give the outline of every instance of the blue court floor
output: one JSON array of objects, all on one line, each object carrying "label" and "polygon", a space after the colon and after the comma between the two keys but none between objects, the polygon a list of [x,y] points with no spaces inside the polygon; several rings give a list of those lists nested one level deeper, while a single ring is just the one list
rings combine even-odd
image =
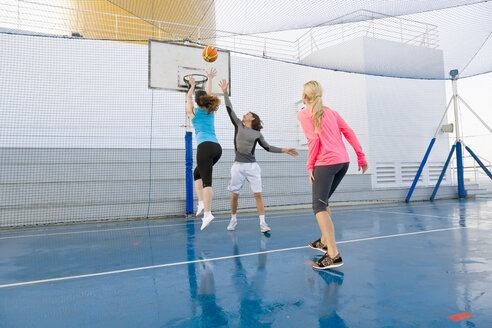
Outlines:
[{"label": "blue court floor", "polygon": [[319,230],[310,210],[267,212],[267,221],[273,230],[269,236],[260,233],[256,214],[238,214],[239,223],[235,232],[226,231],[229,216],[218,216],[205,231],[199,231],[200,220],[173,219],[50,227],[0,231],[0,327],[492,327],[492,200],[449,200],[423,203],[336,207],[332,210],[338,243],[345,265],[337,270],[316,272],[309,263],[323,255],[307,246],[307,242],[319,238]]}]

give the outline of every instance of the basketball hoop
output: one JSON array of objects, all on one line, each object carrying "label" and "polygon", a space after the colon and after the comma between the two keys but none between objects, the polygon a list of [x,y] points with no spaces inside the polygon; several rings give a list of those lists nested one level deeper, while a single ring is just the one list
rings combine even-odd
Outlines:
[{"label": "basketball hoop", "polygon": [[195,80],[195,89],[204,89],[204,83],[208,81],[208,77],[206,75],[194,73],[195,74],[189,74],[184,76],[183,79],[183,80],[189,90],[191,86],[191,85],[189,81],[189,77],[192,76]]}]

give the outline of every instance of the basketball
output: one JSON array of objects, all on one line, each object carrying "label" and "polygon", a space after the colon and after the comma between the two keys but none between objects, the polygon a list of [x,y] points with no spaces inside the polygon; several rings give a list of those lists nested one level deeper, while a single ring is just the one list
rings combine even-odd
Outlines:
[{"label": "basketball", "polygon": [[203,50],[203,51],[202,55],[205,61],[209,62],[213,62],[217,59],[218,55],[218,52],[216,48],[212,46],[206,46]]}]

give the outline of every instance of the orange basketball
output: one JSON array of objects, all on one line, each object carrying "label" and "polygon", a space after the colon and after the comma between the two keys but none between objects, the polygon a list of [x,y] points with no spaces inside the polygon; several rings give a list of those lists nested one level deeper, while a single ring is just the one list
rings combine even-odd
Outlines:
[{"label": "orange basketball", "polygon": [[202,55],[205,61],[209,62],[213,62],[217,59],[218,55],[218,52],[216,48],[212,46],[206,46],[203,50]]}]

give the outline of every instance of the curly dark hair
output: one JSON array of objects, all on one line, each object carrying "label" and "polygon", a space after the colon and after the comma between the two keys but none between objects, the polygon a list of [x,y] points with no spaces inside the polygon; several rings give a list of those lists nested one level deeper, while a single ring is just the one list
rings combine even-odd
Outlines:
[{"label": "curly dark hair", "polygon": [[220,104],[220,100],[218,97],[209,95],[204,91],[203,90],[199,90],[195,92],[195,100],[197,104],[200,108],[208,111],[207,114],[208,115],[213,112],[217,111],[218,108]]},{"label": "curly dark hair", "polygon": [[254,119],[252,122],[252,129],[257,130],[255,131],[260,131],[263,127],[262,122],[260,118],[256,113],[250,112],[253,115]]}]

